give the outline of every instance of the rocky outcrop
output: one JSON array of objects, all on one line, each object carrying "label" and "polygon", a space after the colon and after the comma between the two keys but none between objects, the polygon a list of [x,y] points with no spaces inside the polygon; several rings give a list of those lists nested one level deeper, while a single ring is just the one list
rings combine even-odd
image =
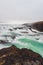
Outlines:
[{"label": "rocky outcrop", "polygon": [[21,49],[18,48],[14,46],[10,46],[12,47],[1,49],[0,52],[0,65],[43,65],[43,59],[39,54],[34,52],[31,50],[25,48]]},{"label": "rocky outcrop", "polygon": [[24,24],[23,25],[30,29],[34,29],[39,31],[42,32],[43,32],[43,21],[39,21],[39,22],[32,23],[28,23]]}]

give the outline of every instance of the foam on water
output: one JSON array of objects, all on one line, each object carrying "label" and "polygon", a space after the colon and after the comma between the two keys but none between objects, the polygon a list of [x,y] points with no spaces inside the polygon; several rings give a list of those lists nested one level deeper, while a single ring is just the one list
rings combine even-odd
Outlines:
[{"label": "foam on water", "polygon": [[[23,29],[18,29],[16,30],[13,28],[17,27],[21,27],[23,25],[12,25],[4,24],[2,25],[1,23],[0,28],[0,41],[3,40],[8,42],[5,44],[1,44],[0,42],[0,49],[8,47],[12,45],[14,45],[18,47],[19,48],[25,48],[33,50],[33,51],[39,53],[43,58],[43,33],[39,33],[38,31],[38,33],[34,33],[28,29],[29,30]],[[29,32],[27,33],[20,33],[22,32]],[[12,29],[12,31],[8,30],[11,29]],[[14,36],[15,36],[15,37],[14,38]]]}]

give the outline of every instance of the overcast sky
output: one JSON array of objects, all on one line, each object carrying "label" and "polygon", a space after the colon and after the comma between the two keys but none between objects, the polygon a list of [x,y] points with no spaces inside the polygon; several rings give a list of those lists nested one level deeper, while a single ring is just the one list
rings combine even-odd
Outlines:
[{"label": "overcast sky", "polygon": [[0,21],[3,20],[33,20],[31,21],[39,20],[43,20],[43,0],[0,0]]}]

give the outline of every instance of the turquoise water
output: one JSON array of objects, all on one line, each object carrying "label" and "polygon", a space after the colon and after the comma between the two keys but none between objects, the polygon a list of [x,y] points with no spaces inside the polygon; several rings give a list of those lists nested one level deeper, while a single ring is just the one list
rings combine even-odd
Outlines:
[{"label": "turquoise water", "polygon": [[43,57],[43,43],[39,42],[35,40],[24,38],[21,38],[17,39],[15,43],[8,43],[3,45],[4,47],[8,47],[14,45],[19,48],[22,49],[20,48],[25,48],[30,49],[35,52],[38,53]]},{"label": "turquoise water", "polygon": [[[5,41],[8,40],[8,42],[6,44],[0,44],[0,49],[2,49],[2,48],[7,48],[7,47],[10,47],[10,46],[15,45],[17,47],[21,49],[21,48],[27,48],[27,49],[30,49],[33,50],[34,52],[39,53],[43,57],[43,33],[38,33],[38,34],[35,34],[29,30],[29,34],[25,34],[25,33],[23,34],[23,33],[21,33],[22,31],[24,31],[24,29],[23,30],[14,30],[12,29],[13,31],[10,31],[8,29],[10,29],[9,26],[6,26],[4,25],[4,26],[1,26],[2,29],[0,31],[2,32],[0,33],[0,40],[5,40]],[[14,39],[12,39],[13,36],[15,36],[15,38]],[[11,28],[14,28],[11,26]],[[7,38],[6,38],[6,35],[7,35]],[[3,35],[2,37],[1,35]],[[16,37],[18,37],[17,39]],[[17,40],[15,41],[15,39]],[[41,42],[39,42],[41,40]],[[27,32],[27,29],[26,32]],[[5,36],[3,37],[3,36]],[[11,41],[9,42],[9,41]],[[4,26],[5,26],[5,27]],[[2,27],[3,27],[3,28]],[[7,28],[8,28],[8,29]],[[21,32],[20,32],[21,31]],[[11,35],[11,36],[10,35]],[[9,36],[10,36],[10,37]],[[36,40],[37,39],[37,40]],[[13,41],[14,41],[14,42]]]},{"label": "turquoise water", "polygon": [[29,39],[23,38],[22,38],[18,40],[27,44],[27,48],[26,46],[27,50],[28,48],[38,53],[43,57],[43,44],[37,41]]},{"label": "turquoise water", "polygon": [[41,43],[37,41],[25,38],[21,38],[17,40],[20,42],[14,44],[16,47],[21,48],[25,48],[30,49],[37,53],[39,53],[43,58],[43,43]]}]

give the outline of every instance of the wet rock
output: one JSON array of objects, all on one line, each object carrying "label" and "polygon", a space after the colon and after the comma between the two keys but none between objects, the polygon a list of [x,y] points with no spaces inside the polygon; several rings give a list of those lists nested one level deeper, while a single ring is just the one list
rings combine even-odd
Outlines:
[{"label": "wet rock", "polygon": [[1,49],[0,52],[0,65],[43,65],[43,59],[39,54],[34,52],[31,50],[24,48],[25,49],[20,49],[15,46],[10,46],[12,47]]}]

